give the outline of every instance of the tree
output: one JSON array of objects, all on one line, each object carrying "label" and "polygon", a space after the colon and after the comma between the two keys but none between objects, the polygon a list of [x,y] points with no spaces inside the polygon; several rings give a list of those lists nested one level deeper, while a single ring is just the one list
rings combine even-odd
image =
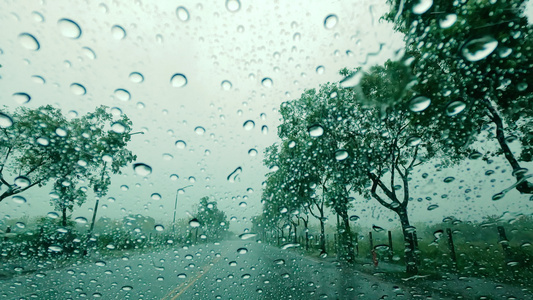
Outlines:
[{"label": "tree", "polygon": [[200,201],[196,218],[199,222],[202,229],[207,237],[212,240],[217,240],[221,239],[225,235],[229,228],[229,223],[226,214],[222,211],[218,209],[216,201],[209,201],[209,197],[206,196],[200,199]]},{"label": "tree", "polygon": [[[520,161],[532,161],[533,155],[532,120],[533,100],[532,102],[533,80],[532,28],[523,14],[525,0],[495,1],[481,0],[456,2],[444,0],[433,1],[433,5],[426,10],[422,10],[413,2],[390,0],[391,10],[384,18],[390,22],[394,22],[396,30],[405,34],[406,49],[405,54],[406,59],[412,61],[409,66],[413,73],[418,79],[412,90],[415,95],[424,96],[431,100],[431,105],[418,115],[413,115],[413,121],[421,126],[431,123],[438,123],[442,137],[449,142],[447,146],[468,147],[484,129],[495,130],[489,136],[497,141],[500,149],[494,153],[484,152],[485,160],[492,156],[503,155],[510,165],[516,180],[515,187],[520,193],[533,194],[533,183],[529,182],[526,169],[521,166]],[[521,143],[521,152],[518,158],[509,146],[509,141],[519,139]],[[472,156],[479,157],[477,152]]]},{"label": "tree", "polygon": [[81,206],[85,201],[87,197],[86,193],[87,187],[82,187],[78,188],[76,181],[72,181],[67,179],[59,179],[55,181],[53,189],[54,191],[54,195],[51,202],[55,209],[60,211],[62,214],[62,226],[67,227],[67,211],[73,212],[74,204]]}]

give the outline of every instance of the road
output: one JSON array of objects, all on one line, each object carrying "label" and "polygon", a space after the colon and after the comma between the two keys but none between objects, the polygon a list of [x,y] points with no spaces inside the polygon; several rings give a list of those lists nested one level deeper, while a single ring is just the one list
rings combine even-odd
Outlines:
[{"label": "road", "polygon": [[184,248],[168,249],[157,253],[141,254],[88,264],[24,275],[0,282],[0,299],[74,299],[91,298],[114,299],[161,299],[165,300],[186,299],[367,299],[445,299],[440,295],[422,288],[405,286],[406,282],[401,280],[395,283],[382,280],[378,277],[361,273],[347,267],[343,267],[331,261],[305,257],[296,252],[258,243],[252,240],[234,240],[211,244],[205,244]]}]

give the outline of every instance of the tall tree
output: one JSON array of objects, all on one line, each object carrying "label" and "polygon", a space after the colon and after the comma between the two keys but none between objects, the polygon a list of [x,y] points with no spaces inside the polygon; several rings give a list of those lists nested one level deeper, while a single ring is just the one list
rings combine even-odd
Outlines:
[{"label": "tall tree", "polygon": [[[519,161],[532,161],[533,145],[532,131],[533,91],[532,29],[523,13],[525,0],[493,1],[484,0],[460,1],[434,0],[430,6],[422,6],[416,1],[390,0],[391,11],[384,18],[394,23],[396,29],[405,35],[406,48],[405,57],[411,62],[409,67],[418,80],[412,89],[414,96],[424,96],[431,100],[431,105],[419,114],[413,116],[413,121],[421,126],[431,123],[438,123],[441,128],[440,135],[450,146],[461,147],[470,145],[485,128],[496,133],[488,136],[495,139],[500,149],[494,153],[484,152],[485,157],[503,155],[510,165],[516,180],[515,187],[520,193],[533,194],[533,184],[528,179],[527,171]],[[521,140],[521,152],[518,158],[509,145],[509,141],[517,139]]]},{"label": "tall tree", "polygon": [[210,240],[218,240],[222,238],[229,228],[229,223],[226,214],[222,211],[218,209],[216,201],[210,201],[208,197],[202,197],[198,206],[198,211],[196,215],[197,220],[200,222],[202,229],[206,235]]}]

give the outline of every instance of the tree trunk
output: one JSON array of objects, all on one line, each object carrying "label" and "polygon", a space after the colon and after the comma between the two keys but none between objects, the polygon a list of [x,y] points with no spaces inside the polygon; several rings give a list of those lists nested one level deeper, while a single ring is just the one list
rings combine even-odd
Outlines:
[{"label": "tree trunk", "polygon": [[522,168],[509,147],[505,139],[505,134],[504,129],[503,122],[499,114],[490,103],[487,103],[487,106],[492,116],[492,120],[496,126],[496,134],[497,140],[502,150],[505,157],[510,164],[513,170],[513,174],[516,178],[517,182],[516,188],[520,193],[529,194],[533,194],[533,184],[526,180],[524,169]]},{"label": "tree trunk", "polygon": [[342,227],[344,231],[339,236],[342,256],[345,261],[349,263],[354,263],[354,248],[352,240],[352,235],[349,222],[349,218],[346,210],[341,213],[342,223]]},{"label": "tree trunk", "polygon": [[62,205],[62,226],[65,227],[67,226],[67,207],[64,205]]},{"label": "tree trunk", "polygon": [[400,219],[403,233],[404,237],[405,247],[404,253],[405,251],[406,272],[411,275],[418,274],[418,265],[417,254],[418,250],[416,244],[417,244],[415,240],[416,236],[415,232],[415,228],[410,225],[407,213],[406,207],[400,206],[395,212],[397,213]]},{"label": "tree trunk", "polygon": [[322,251],[322,252],[326,253],[326,247],[325,230],[325,226],[322,214],[321,216],[320,223],[320,231],[321,229],[320,238],[320,247]]}]

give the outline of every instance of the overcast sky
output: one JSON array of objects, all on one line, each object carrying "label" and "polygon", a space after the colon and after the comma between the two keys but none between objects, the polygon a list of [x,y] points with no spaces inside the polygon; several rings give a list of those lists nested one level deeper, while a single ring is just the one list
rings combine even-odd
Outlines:
[{"label": "overcast sky", "polygon": [[[266,147],[276,141],[276,128],[279,123],[278,108],[281,102],[297,98],[305,88],[316,88],[321,83],[340,80],[338,70],[344,67],[372,66],[389,58],[396,59],[395,53],[402,48],[402,37],[393,32],[390,25],[378,20],[387,8],[384,1],[254,1],[202,3],[198,1],[139,1],[132,2],[108,1],[100,2],[55,0],[51,1],[5,1],[0,12],[0,65],[0,102],[13,109],[19,105],[12,97],[12,93],[25,92],[33,97],[27,107],[52,104],[72,115],[86,113],[102,103],[126,114],[132,119],[135,131],[144,131],[145,135],[134,135],[129,147],[138,157],[138,161],[151,165],[153,173],[145,177],[137,175],[129,165],[121,176],[114,176],[109,194],[101,203],[100,215],[117,218],[138,213],[152,216],[162,223],[171,221],[177,189],[192,184],[179,198],[178,218],[186,218],[203,196],[213,197],[229,217],[236,217],[231,228],[238,230],[250,225],[244,220],[260,213],[261,184],[267,170],[262,164],[262,153]],[[431,201],[413,202],[413,221],[442,220],[443,216],[454,215],[466,219],[494,213],[531,211],[529,198],[513,192],[496,203],[489,197],[513,184],[509,168],[502,160],[488,166],[483,163],[466,162],[456,168],[439,171],[431,165],[414,175],[414,197],[432,197]],[[44,187],[24,194],[28,202],[20,204],[8,199],[0,203],[0,218],[42,214],[53,209],[48,205],[50,188]],[[376,223],[383,227],[395,226],[392,214],[376,206],[376,202],[358,203],[356,213],[365,225]],[[90,198],[86,204],[74,211],[73,216],[90,216],[95,200]],[[39,43],[39,51],[31,50],[33,42],[19,36],[29,32]],[[239,166],[243,170],[235,182],[228,182],[227,177]],[[173,74],[183,74],[188,81],[183,87],[179,81],[171,82]],[[82,31],[78,39],[75,26],[60,20],[65,18],[74,21]],[[87,92],[83,95],[78,95],[73,83],[81,84]],[[452,175],[458,179],[446,185],[441,180]],[[177,140],[184,140],[187,146],[183,150],[175,146]],[[142,74],[143,82],[136,82],[139,77],[129,76],[133,71]],[[115,93],[117,89],[128,90],[130,97]],[[256,125],[245,129],[243,124],[251,119]],[[489,169],[498,171],[491,177],[483,175]],[[154,192],[162,195],[160,200],[151,199]],[[440,208],[428,211],[427,207],[436,203]],[[251,149],[257,150],[257,156],[248,155]],[[421,179],[424,172],[431,174],[428,179]],[[177,174],[180,178],[172,181],[171,174]],[[465,196],[466,188],[474,190]],[[200,136],[198,126],[205,130]],[[329,14],[334,16],[324,23]]]}]

